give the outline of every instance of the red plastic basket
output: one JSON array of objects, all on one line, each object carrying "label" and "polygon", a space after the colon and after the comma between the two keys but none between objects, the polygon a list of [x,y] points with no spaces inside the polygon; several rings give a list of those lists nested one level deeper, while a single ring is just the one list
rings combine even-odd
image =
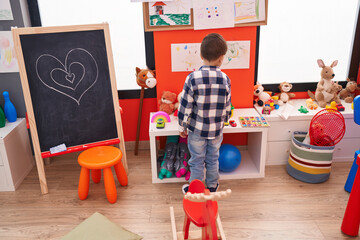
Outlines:
[{"label": "red plastic basket", "polygon": [[335,145],[343,138],[345,131],[345,123],[344,119],[342,115],[339,111],[332,109],[325,109],[318,112],[312,119],[310,125],[309,133],[310,137],[310,144],[318,146],[331,146]]}]

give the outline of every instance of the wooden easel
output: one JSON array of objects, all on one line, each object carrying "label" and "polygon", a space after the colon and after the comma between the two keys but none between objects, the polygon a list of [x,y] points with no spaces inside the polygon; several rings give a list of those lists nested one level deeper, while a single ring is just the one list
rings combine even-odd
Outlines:
[{"label": "wooden easel", "polygon": [[[123,154],[122,161],[124,167],[127,173],[128,171],[127,160],[123,132],[122,123],[115,79],[115,75],[111,45],[110,40],[109,27],[107,23],[101,24],[69,26],[57,27],[44,27],[22,28],[12,28],[13,37],[17,55],[22,86],[31,134],[37,168],[39,177],[41,191],[42,195],[48,193],[48,188],[45,174],[43,158],[47,158],[53,156],[76,151],[81,151],[94,146],[119,144],[119,147]],[[48,152],[41,152],[39,138],[30,90],[28,77],[25,64],[22,45],[20,38],[20,36],[53,33],[82,32],[95,31],[97,30],[103,30],[104,34],[105,43],[109,72],[112,97],[112,101],[114,106],[114,114],[118,139],[108,140],[110,141],[92,142],[88,144],[68,147],[67,151],[56,154],[51,154]]]}]

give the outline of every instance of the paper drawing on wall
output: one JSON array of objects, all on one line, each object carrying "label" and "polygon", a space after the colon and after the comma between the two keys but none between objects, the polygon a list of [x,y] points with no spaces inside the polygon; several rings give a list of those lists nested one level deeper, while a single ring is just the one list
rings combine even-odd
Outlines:
[{"label": "paper drawing on wall", "polygon": [[[200,68],[203,64],[200,55],[200,43],[188,43],[186,44],[171,44],[171,58],[172,72],[194,71]],[[228,46],[228,50],[225,56],[221,69],[248,69],[250,60],[250,41],[227,41]]]},{"label": "paper drawing on wall", "polygon": [[79,106],[82,96],[97,82],[98,76],[98,66],[94,58],[87,50],[81,48],[77,48],[69,51],[66,56],[64,63],[54,56],[49,54],[43,54],[39,56],[36,62],[36,72],[39,79],[46,87],[63,95],[75,101]]},{"label": "paper drawing on wall", "polygon": [[234,16],[235,14],[235,23],[244,23],[251,22],[264,21],[265,19],[265,0],[236,0],[234,10],[235,8]]},{"label": "paper drawing on wall", "polygon": [[225,28],[234,27],[234,5],[233,1],[229,1],[207,0],[197,0],[193,2],[194,18],[194,30],[204,29],[221,28]]},{"label": "paper drawing on wall", "polygon": [[162,2],[164,1],[158,1],[154,3],[152,2],[149,3],[149,20],[150,26],[156,26],[179,25],[190,25],[191,23],[190,13],[191,5],[191,0],[174,0],[169,2],[168,1]]},{"label": "paper drawing on wall", "polygon": [[11,8],[10,1],[8,0],[0,0],[0,20],[14,20]]},{"label": "paper drawing on wall", "polygon": [[222,69],[248,69],[249,67],[250,53],[250,41],[227,41],[228,49],[223,62]]},{"label": "paper drawing on wall", "polygon": [[193,71],[198,69],[203,65],[203,61],[201,60],[200,53],[200,43],[190,43],[188,44],[171,44],[171,57],[172,71],[174,72],[189,71]]},{"label": "paper drawing on wall", "polygon": [[1,31],[0,34],[0,72],[17,72],[19,71],[18,66],[18,64],[14,47],[14,43],[13,43],[11,31]]}]

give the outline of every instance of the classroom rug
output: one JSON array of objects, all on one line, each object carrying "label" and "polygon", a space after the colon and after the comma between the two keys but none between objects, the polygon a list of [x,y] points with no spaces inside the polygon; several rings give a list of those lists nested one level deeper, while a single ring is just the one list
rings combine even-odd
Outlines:
[{"label": "classroom rug", "polygon": [[107,218],[103,215],[97,212],[91,216],[80,224],[69,233],[62,238],[62,240],[80,240],[84,239],[89,240],[97,240],[101,239],[112,240],[138,240],[142,239],[142,237],[125,229],[117,224],[114,223]]}]

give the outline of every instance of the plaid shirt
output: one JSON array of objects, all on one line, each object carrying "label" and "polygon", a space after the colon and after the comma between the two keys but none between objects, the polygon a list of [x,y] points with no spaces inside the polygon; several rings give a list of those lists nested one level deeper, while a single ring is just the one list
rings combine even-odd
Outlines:
[{"label": "plaid shirt", "polygon": [[224,122],[227,122],[231,114],[231,87],[230,80],[226,74],[221,71],[219,67],[213,66],[203,66],[198,70],[193,72],[188,75],[185,81],[182,98],[181,97],[178,113],[178,121],[180,126],[179,130],[182,132],[187,129],[202,137],[209,138],[214,138],[222,133]]}]

